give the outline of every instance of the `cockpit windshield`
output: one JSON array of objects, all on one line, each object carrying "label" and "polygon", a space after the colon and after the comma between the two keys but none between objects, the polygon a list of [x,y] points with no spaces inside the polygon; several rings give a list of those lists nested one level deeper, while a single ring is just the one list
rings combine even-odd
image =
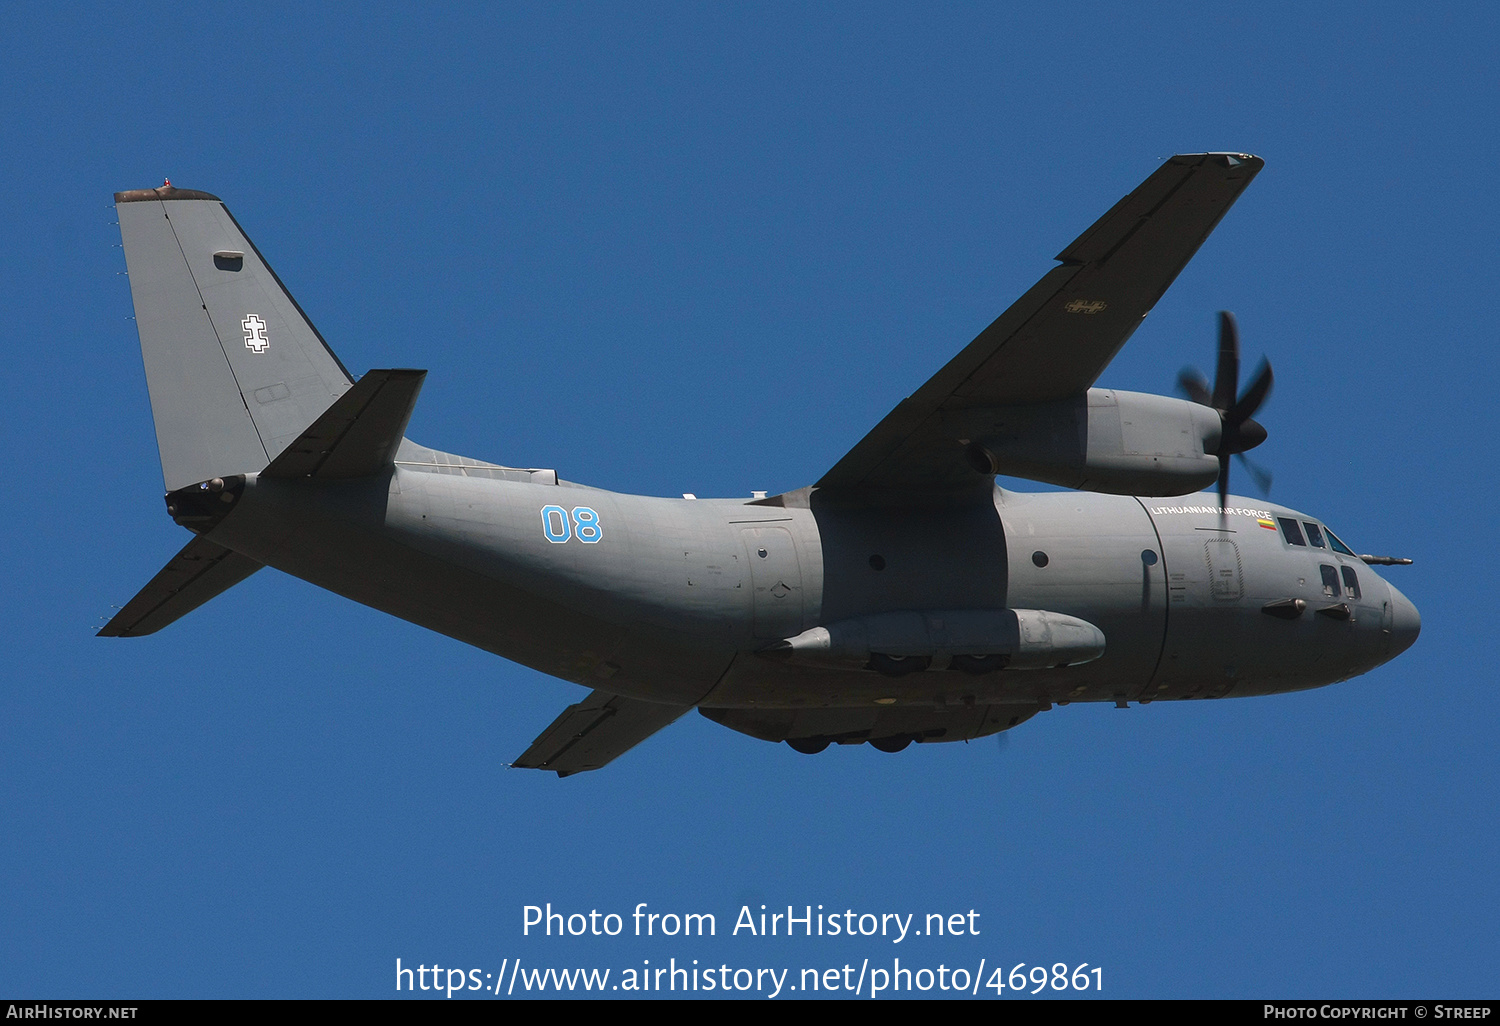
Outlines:
[{"label": "cockpit windshield", "polygon": [[[1294,517],[1277,516],[1276,523],[1279,527],[1281,536],[1287,545],[1297,547],[1330,548],[1335,552],[1358,559],[1361,558],[1330,530],[1325,526],[1306,520],[1299,520]],[[1262,526],[1271,527],[1271,520],[1262,520]]]},{"label": "cockpit windshield", "polygon": [[1324,532],[1333,550],[1339,553],[1357,558],[1359,557],[1331,531],[1325,527]]}]

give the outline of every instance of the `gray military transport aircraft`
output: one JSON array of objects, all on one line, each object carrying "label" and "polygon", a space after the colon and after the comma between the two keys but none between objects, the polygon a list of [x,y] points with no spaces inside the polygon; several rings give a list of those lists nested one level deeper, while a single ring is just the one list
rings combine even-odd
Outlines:
[{"label": "gray military transport aircraft", "polygon": [[[1264,163],[1250,154],[1211,153],[1173,156],[1056,257],[1061,262],[811,486],[767,498],[695,500],[617,494],[564,481],[551,469],[517,469],[430,449],[403,437],[426,372],[381,368],[354,380],[218,197],[166,186],[115,194],[171,517],[195,536],[99,633],[120,638],[154,633],[266,565],[593,691],[549,726],[513,764],[568,774],[599,768],[695,707],[715,723],[810,754],[837,742],[897,751],[912,743],[966,740],[1005,730],[1055,705],[1261,695],[1321,686],[1371,670],[1411,646],[1421,627],[1416,607],[1368,566],[1410,561],[1357,554],[1314,516],[1228,495],[1229,458],[1259,444],[1267,433],[1251,417],[1272,386],[1269,364],[1238,394],[1238,340],[1233,318],[1223,313],[1215,386],[1184,373],[1185,400],[1091,386]],[[998,473],[1080,490],[1026,495],[999,489]]]}]

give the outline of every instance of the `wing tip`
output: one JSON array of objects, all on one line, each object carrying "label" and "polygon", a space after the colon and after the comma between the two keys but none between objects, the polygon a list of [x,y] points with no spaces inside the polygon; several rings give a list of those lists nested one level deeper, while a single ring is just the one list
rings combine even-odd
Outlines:
[{"label": "wing tip", "polygon": [[1214,163],[1227,168],[1242,167],[1251,171],[1258,171],[1264,166],[1265,160],[1255,155],[1241,152],[1227,151],[1212,151],[1199,153],[1175,154],[1168,162],[1185,165],[1197,165],[1205,163]]}]

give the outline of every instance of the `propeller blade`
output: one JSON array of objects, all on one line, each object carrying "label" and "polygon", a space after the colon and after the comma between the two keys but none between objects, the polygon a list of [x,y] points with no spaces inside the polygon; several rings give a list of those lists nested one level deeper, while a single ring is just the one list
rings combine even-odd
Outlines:
[{"label": "propeller blade", "polygon": [[1197,368],[1186,368],[1179,374],[1178,381],[1179,387],[1185,396],[1197,404],[1212,407],[1212,400],[1207,381]]},{"label": "propeller blade", "polygon": [[1272,475],[1270,471],[1251,460],[1242,453],[1238,453],[1238,457],[1243,463],[1247,471],[1251,476],[1257,487],[1262,494],[1269,498],[1272,482]]},{"label": "propeller blade", "polygon": [[1272,389],[1274,378],[1269,361],[1263,358],[1251,383],[1244,393],[1228,412],[1228,419],[1239,424],[1249,419],[1266,399]]},{"label": "propeller blade", "polygon": [[1219,507],[1221,511],[1221,519],[1223,515],[1222,511],[1227,505],[1229,473],[1230,465],[1230,454],[1225,452],[1219,454],[1220,473],[1218,480],[1218,489]]},{"label": "propeller blade", "polygon": [[1239,336],[1236,319],[1230,311],[1220,311],[1219,353],[1211,405],[1218,410],[1227,410],[1234,404],[1238,390],[1239,348]]}]

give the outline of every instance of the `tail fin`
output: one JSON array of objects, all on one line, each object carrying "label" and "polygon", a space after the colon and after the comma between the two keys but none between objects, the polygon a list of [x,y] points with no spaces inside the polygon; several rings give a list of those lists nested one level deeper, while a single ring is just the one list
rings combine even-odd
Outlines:
[{"label": "tail fin", "polygon": [[221,201],[207,193],[168,187],[122,192],[115,196],[167,492],[215,477],[260,471],[352,386],[351,377]]}]

